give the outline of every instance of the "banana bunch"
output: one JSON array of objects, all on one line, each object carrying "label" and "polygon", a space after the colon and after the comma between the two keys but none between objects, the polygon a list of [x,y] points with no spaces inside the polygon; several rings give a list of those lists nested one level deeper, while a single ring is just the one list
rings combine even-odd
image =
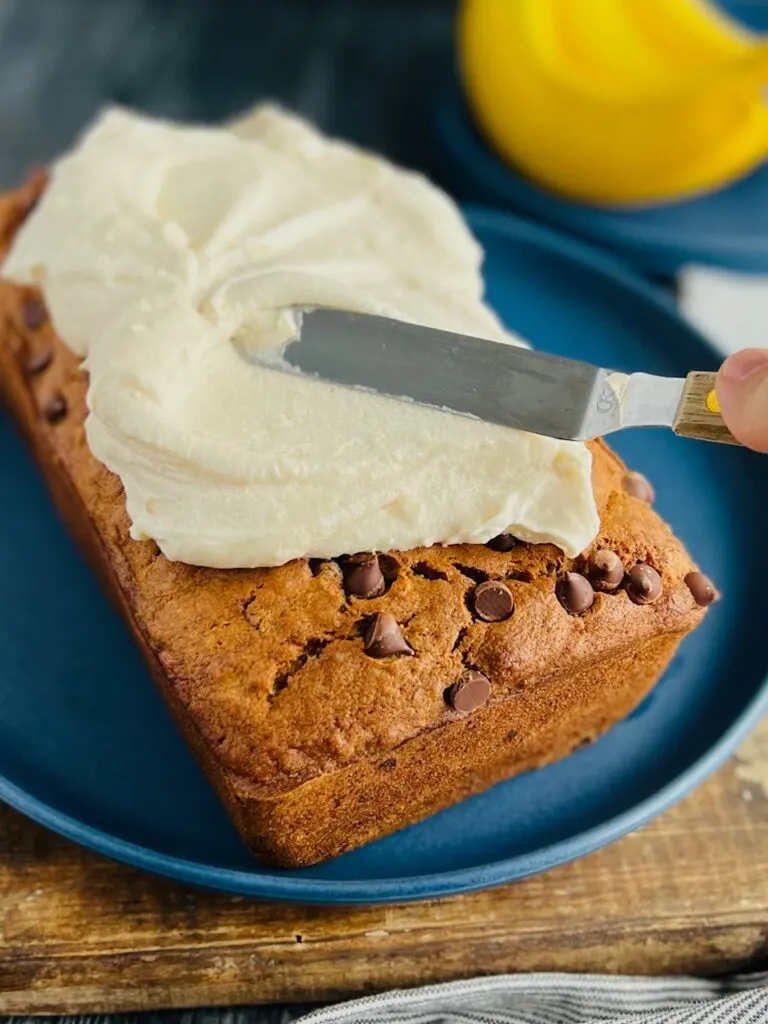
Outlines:
[{"label": "banana bunch", "polygon": [[739,29],[706,0],[462,0],[458,30],[459,61],[465,90],[480,128],[500,154],[539,184],[577,200],[605,204],[628,204],[671,200],[715,189],[755,168],[768,154],[768,42]]}]

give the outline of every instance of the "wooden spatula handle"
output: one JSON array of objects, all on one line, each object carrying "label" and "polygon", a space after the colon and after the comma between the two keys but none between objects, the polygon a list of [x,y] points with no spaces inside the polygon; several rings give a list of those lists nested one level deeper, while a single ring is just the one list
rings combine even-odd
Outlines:
[{"label": "wooden spatula handle", "polygon": [[736,445],[740,444],[726,426],[720,414],[715,392],[715,373],[696,371],[687,376],[680,405],[673,426],[673,431],[679,435],[699,439]]}]

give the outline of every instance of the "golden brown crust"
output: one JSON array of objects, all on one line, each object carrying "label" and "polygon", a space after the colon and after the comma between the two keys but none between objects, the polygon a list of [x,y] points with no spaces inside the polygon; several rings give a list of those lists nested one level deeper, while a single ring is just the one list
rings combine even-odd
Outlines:
[{"label": "golden brown crust", "polygon": [[[346,596],[338,563],[297,561],[273,570],[210,570],[167,561],[152,543],[131,540],[120,481],[89,454],[84,433],[86,380],[77,360],[47,324],[31,329],[24,323],[24,304],[35,293],[0,281],[0,397],[21,427],[78,542],[125,614],[177,719],[247,841],[264,859],[286,865],[314,863],[409,823],[516,772],[556,759],[620,719],[652,687],[680,640],[703,616],[682,579],[694,568],[684,549],[649,506],[623,492],[623,463],[602,443],[593,444],[593,477],[602,530],[594,545],[617,551],[627,569],[639,561],[651,563],[662,575],[663,595],[651,605],[635,605],[624,591],[597,594],[592,608],[581,616],[568,615],[556,597],[555,584],[561,572],[584,568],[589,551],[574,561],[551,545],[519,546],[506,553],[469,545],[395,552],[384,558],[387,593],[369,600]],[[380,610],[394,615],[416,656],[375,659],[364,653],[362,634],[369,617]],[[484,622],[471,613],[469,599],[479,579],[504,580],[515,597],[515,613],[503,622]],[[492,680],[488,705],[465,716],[450,708],[443,693],[470,666]],[[43,181],[0,199],[0,256]],[[43,410],[58,393],[66,399],[66,415],[50,423]],[[51,365],[31,375],[24,367],[50,348]]]}]

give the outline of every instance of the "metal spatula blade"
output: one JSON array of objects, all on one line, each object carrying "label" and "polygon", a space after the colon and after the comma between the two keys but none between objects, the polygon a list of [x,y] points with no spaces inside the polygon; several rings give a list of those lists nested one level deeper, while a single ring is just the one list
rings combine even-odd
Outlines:
[{"label": "metal spatula blade", "polygon": [[632,426],[665,426],[687,436],[738,444],[722,422],[714,398],[714,373],[693,373],[683,380],[640,373],[626,374],[513,346],[365,314],[323,307],[295,311],[300,327],[299,338],[287,344],[282,352],[283,368],[327,381],[550,437],[584,442]]}]

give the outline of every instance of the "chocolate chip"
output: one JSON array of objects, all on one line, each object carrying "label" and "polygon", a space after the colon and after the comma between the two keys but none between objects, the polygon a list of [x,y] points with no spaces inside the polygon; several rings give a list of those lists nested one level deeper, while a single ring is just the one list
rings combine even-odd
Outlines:
[{"label": "chocolate chip", "polygon": [[507,552],[518,546],[519,540],[510,533],[502,533],[486,542],[486,546],[491,549],[500,552]]},{"label": "chocolate chip", "polygon": [[589,578],[593,588],[598,591],[613,591],[620,585],[624,577],[624,569],[621,560],[617,554],[611,550],[603,548],[596,551],[590,558],[588,564],[588,570]]},{"label": "chocolate chip", "polygon": [[467,670],[460,679],[446,690],[444,695],[446,701],[453,709],[462,713],[468,713],[486,704],[491,692],[491,684],[488,678],[482,673],[476,670]]},{"label": "chocolate chip", "polygon": [[354,596],[364,598],[373,598],[382,595],[386,588],[385,579],[381,571],[378,556],[374,553],[360,553],[350,557],[344,564],[345,589],[348,596]]},{"label": "chocolate chip", "polygon": [[45,324],[48,318],[47,310],[42,300],[36,297],[31,297],[24,300],[22,311],[22,315],[25,326],[30,330],[37,330]]},{"label": "chocolate chip", "polygon": [[697,605],[701,607],[706,607],[713,603],[718,597],[717,592],[710,580],[703,574],[696,571],[687,574],[683,580],[688,587]]},{"label": "chocolate chip", "polygon": [[594,601],[594,590],[588,579],[578,573],[566,572],[556,584],[556,594],[561,604],[569,614],[576,615],[582,614],[590,608]]},{"label": "chocolate chip", "polygon": [[508,618],[513,613],[515,604],[513,595],[509,589],[503,582],[491,580],[479,584],[475,589],[472,596],[472,605],[477,616],[487,622],[498,622]]},{"label": "chocolate chip", "polygon": [[65,397],[61,392],[57,391],[47,400],[43,406],[42,411],[45,418],[49,423],[55,423],[62,419],[66,414],[67,410],[67,403]]},{"label": "chocolate chip", "polygon": [[645,563],[639,563],[627,572],[626,583],[627,594],[634,603],[643,605],[652,603],[658,599],[662,591],[662,582],[659,573],[651,566]]},{"label": "chocolate chip", "polygon": [[402,635],[395,619],[387,613],[377,613],[366,629],[364,637],[364,652],[371,657],[382,658],[397,655],[413,655],[413,650]]},{"label": "chocolate chip", "polygon": [[317,577],[320,573],[325,563],[325,560],[317,558],[308,558],[308,566],[313,577]]},{"label": "chocolate chip", "polygon": [[27,375],[32,376],[39,374],[49,367],[53,359],[53,351],[50,349],[45,349],[28,358],[24,368]]},{"label": "chocolate chip", "polygon": [[387,584],[391,584],[397,579],[401,566],[398,560],[390,554],[383,553],[378,556],[379,562],[379,566]]},{"label": "chocolate chip", "polygon": [[648,504],[653,503],[655,496],[655,492],[651,484],[646,477],[637,472],[629,471],[623,478],[622,483],[625,491],[631,496]]}]

